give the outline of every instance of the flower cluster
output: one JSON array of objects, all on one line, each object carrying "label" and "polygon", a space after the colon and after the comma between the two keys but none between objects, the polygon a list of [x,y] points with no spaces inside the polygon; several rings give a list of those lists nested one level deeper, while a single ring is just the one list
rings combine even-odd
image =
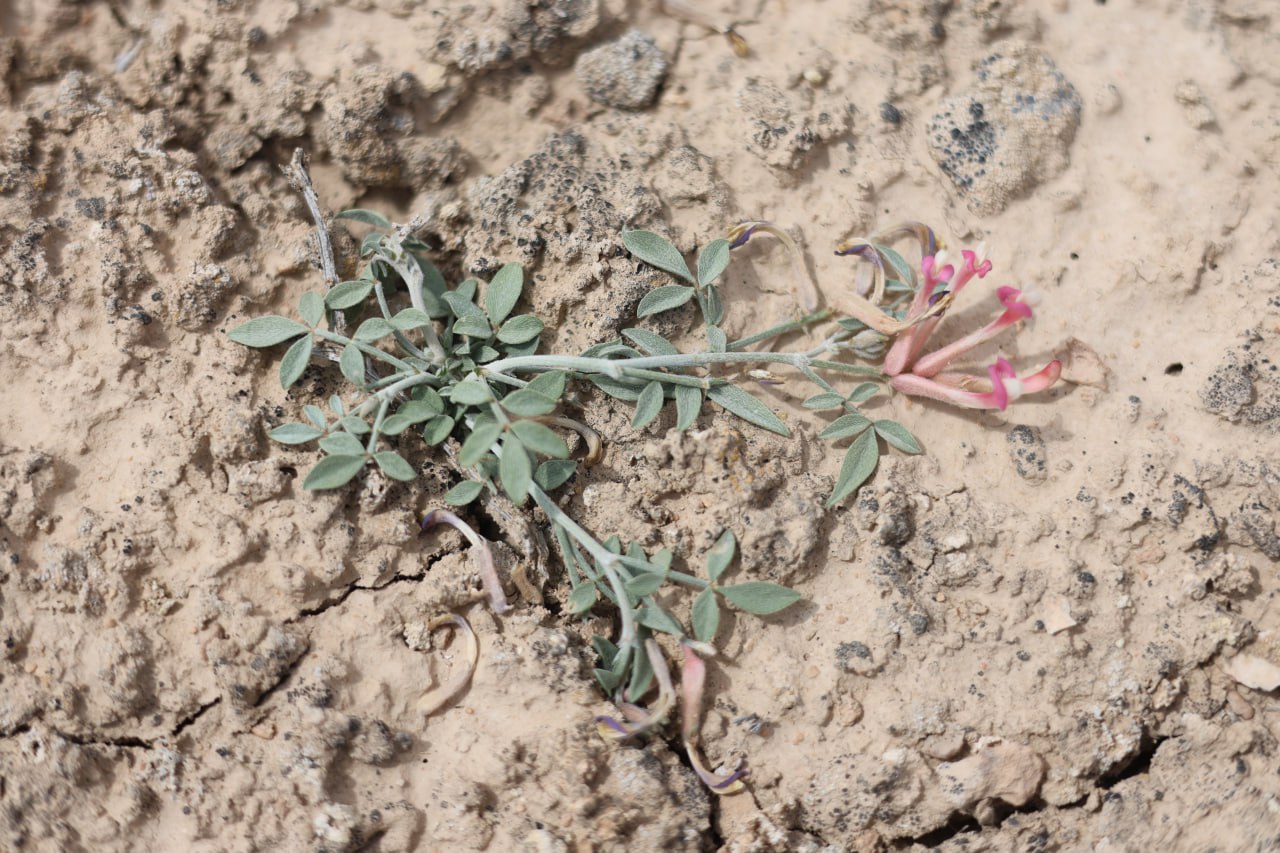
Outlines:
[{"label": "flower cluster", "polygon": [[1055,359],[1034,373],[1020,378],[1007,359],[999,358],[988,368],[986,377],[946,370],[954,361],[1022,320],[1031,318],[1037,298],[1036,293],[1005,286],[997,289],[997,297],[1005,309],[996,319],[982,328],[938,349],[924,353],[927,342],[962,289],[974,278],[984,278],[992,268],[991,262],[981,257],[978,251],[962,251],[963,264],[958,271],[947,259],[945,250],[925,257],[920,265],[925,279],[910,302],[905,321],[908,327],[898,334],[885,356],[884,371],[892,387],[903,393],[944,401],[964,408],[1004,410],[1014,399],[1052,387],[1061,374],[1061,362]]}]

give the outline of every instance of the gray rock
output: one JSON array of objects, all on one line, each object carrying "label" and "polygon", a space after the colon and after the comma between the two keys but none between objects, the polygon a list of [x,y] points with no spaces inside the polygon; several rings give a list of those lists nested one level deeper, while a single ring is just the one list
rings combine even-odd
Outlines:
[{"label": "gray rock", "polygon": [[1047,55],[1026,44],[1011,41],[979,62],[973,87],[943,101],[927,128],[929,151],[974,212],[999,213],[1011,200],[1023,195],[1039,183],[1059,176],[1069,163],[1068,150],[1080,121],[1082,103],[1079,94]]},{"label": "gray rock", "polygon": [[1045,444],[1038,429],[1027,425],[1016,425],[1006,434],[1012,460],[1018,476],[1031,482],[1043,482],[1047,477],[1047,453]]},{"label": "gray rock", "polygon": [[620,109],[637,110],[646,108],[652,103],[668,68],[668,61],[651,36],[632,30],[620,38],[583,53],[576,63],[575,72],[590,98],[599,103]]}]

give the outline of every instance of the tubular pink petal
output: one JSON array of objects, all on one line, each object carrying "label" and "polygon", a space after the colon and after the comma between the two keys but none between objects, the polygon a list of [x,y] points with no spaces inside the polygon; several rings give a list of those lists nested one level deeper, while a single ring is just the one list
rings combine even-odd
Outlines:
[{"label": "tubular pink petal", "polygon": [[952,362],[964,354],[997,336],[1000,332],[1016,323],[1021,317],[1013,311],[1006,311],[996,320],[981,329],[963,337],[916,360],[911,369],[913,373],[925,377],[931,377],[943,370]]},{"label": "tubular pink petal", "polygon": [[906,371],[914,354],[917,329],[909,328],[898,335],[887,353],[883,362],[882,368],[887,375],[896,376]]},{"label": "tubular pink petal", "polygon": [[975,265],[977,258],[977,254],[970,250],[963,250],[962,255],[965,261],[967,273],[971,276],[975,275],[982,279],[992,270],[992,264],[990,260],[984,260],[981,264]]},{"label": "tubular pink petal", "polygon": [[1003,286],[997,289],[997,296],[1007,313],[1011,312],[1018,315],[1020,319],[1027,319],[1032,317],[1033,313],[1031,306],[1022,300],[1022,291],[1013,287]]},{"label": "tubular pink petal", "polygon": [[1056,359],[1035,373],[1021,380],[1024,393],[1036,393],[1047,389],[1056,383],[1061,374],[1062,362]]},{"label": "tubular pink petal", "polygon": [[1003,411],[1008,407],[1009,395],[1004,381],[1008,378],[1006,371],[1001,368],[1001,361],[1007,366],[1008,362],[1003,359],[998,359],[997,363],[988,368],[988,373],[992,386],[992,394],[996,409]]},{"label": "tubular pink petal", "polygon": [[[993,392],[978,393],[933,379],[913,374],[901,374],[890,379],[890,385],[896,390],[907,395],[927,398],[969,409],[989,409],[998,408]],[[962,377],[967,381],[974,377]]]},{"label": "tubular pink petal", "polygon": [[682,644],[684,658],[681,674],[682,736],[685,741],[696,741],[700,727],[700,711],[706,671],[705,664],[697,654],[686,645]]}]

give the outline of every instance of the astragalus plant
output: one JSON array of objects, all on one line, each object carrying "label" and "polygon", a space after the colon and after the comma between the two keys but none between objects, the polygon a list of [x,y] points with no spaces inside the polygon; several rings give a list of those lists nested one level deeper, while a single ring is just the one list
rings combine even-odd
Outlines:
[{"label": "astragalus plant", "polygon": [[[884,444],[908,453],[922,452],[915,438],[897,421],[867,418],[860,406],[887,388],[971,407],[1004,408],[1008,401],[1053,384],[1058,362],[1021,381],[1002,358],[982,377],[948,371],[952,361],[1030,313],[1030,302],[1015,289],[1000,289],[1005,312],[987,328],[922,356],[925,343],[965,284],[986,275],[991,265],[966,251],[960,272],[946,262],[930,229],[906,225],[838,250],[862,258],[866,287],[839,300],[849,317],[818,307],[816,290],[801,269],[796,297],[804,315],[734,341],[720,327],[727,308],[719,282],[734,249],[762,232],[778,237],[800,259],[786,233],[764,222],[744,223],[701,249],[693,271],[673,244],[651,231],[625,231],[622,242],[636,259],[671,274],[673,281],[647,292],[635,312],[640,319],[696,303],[701,319],[701,341],[688,352],[648,328],[631,328],[576,355],[541,352],[542,319],[518,311],[526,278],[520,264],[507,264],[487,283],[471,277],[450,287],[429,257],[428,245],[374,212],[353,209],[338,216],[373,227],[359,247],[364,266],[357,279],[300,296],[297,319],[271,315],[250,320],[229,333],[233,341],[259,349],[289,344],[280,363],[280,381],[287,390],[315,357],[334,363],[351,387],[324,407],[304,405],[305,421],[272,429],[271,438],[292,445],[316,442],[323,456],[303,480],[307,490],[339,489],[372,464],[393,480],[414,479],[415,443],[438,449],[459,480],[442,498],[448,507],[464,507],[488,491],[542,510],[566,570],[569,612],[577,616],[601,607],[616,610],[615,634],[592,641],[599,657],[595,678],[620,709],[620,716],[599,718],[602,733],[629,738],[663,723],[678,699],[657,635],[667,635],[683,645],[684,736],[698,773],[718,792],[738,789],[737,775],[722,778],[703,769],[695,747],[705,656],[713,655],[722,605],[767,616],[798,601],[796,592],[766,581],[723,582],[737,543],[728,529],[703,559],[704,574],[674,570],[674,554],[665,549],[652,553],[583,527],[552,496],[587,460],[573,460],[565,434],[578,432],[591,457],[599,455],[599,436],[574,418],[565,398],[573,384],[587,382],[634,407],[633,425],[640,429],[672,407],[676,430],[688,430],[708,402],[764,430],[788,436],[787,423],[748,388],[798,379],[815,387],[803,408],[836,413],[819,436],[848,445],[827,506],[846,500],[875,470]],[[452,510],[441,507],[428,513],[423,524],[447,523],[462,531],[479,555],[478,565],[493,609],[510,609],[485,540]],[[656,593],[672,585],[689,589],[693,596],[688,627],[661,605]],[[906,239],[920,243],[922,277],[889,244]],[[773,351],[778,340],[800,332],[812,342],[798,351]]]}]

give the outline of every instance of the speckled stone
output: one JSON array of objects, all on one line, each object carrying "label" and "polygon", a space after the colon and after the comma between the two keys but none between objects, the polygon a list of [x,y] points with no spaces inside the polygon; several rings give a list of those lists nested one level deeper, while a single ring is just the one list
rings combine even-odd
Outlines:
[{"label": "speckled stone", "polygon": [[1068,150],[1080,120],[1082,104],[1079,94],[1047,55],[1024,43],[1007,42],[977,64],[974,86],[943,101],[927,127],[927,140],[932,156],[974,212],[996,213],[1040,183],[1061,174],[1069,164]]}]

